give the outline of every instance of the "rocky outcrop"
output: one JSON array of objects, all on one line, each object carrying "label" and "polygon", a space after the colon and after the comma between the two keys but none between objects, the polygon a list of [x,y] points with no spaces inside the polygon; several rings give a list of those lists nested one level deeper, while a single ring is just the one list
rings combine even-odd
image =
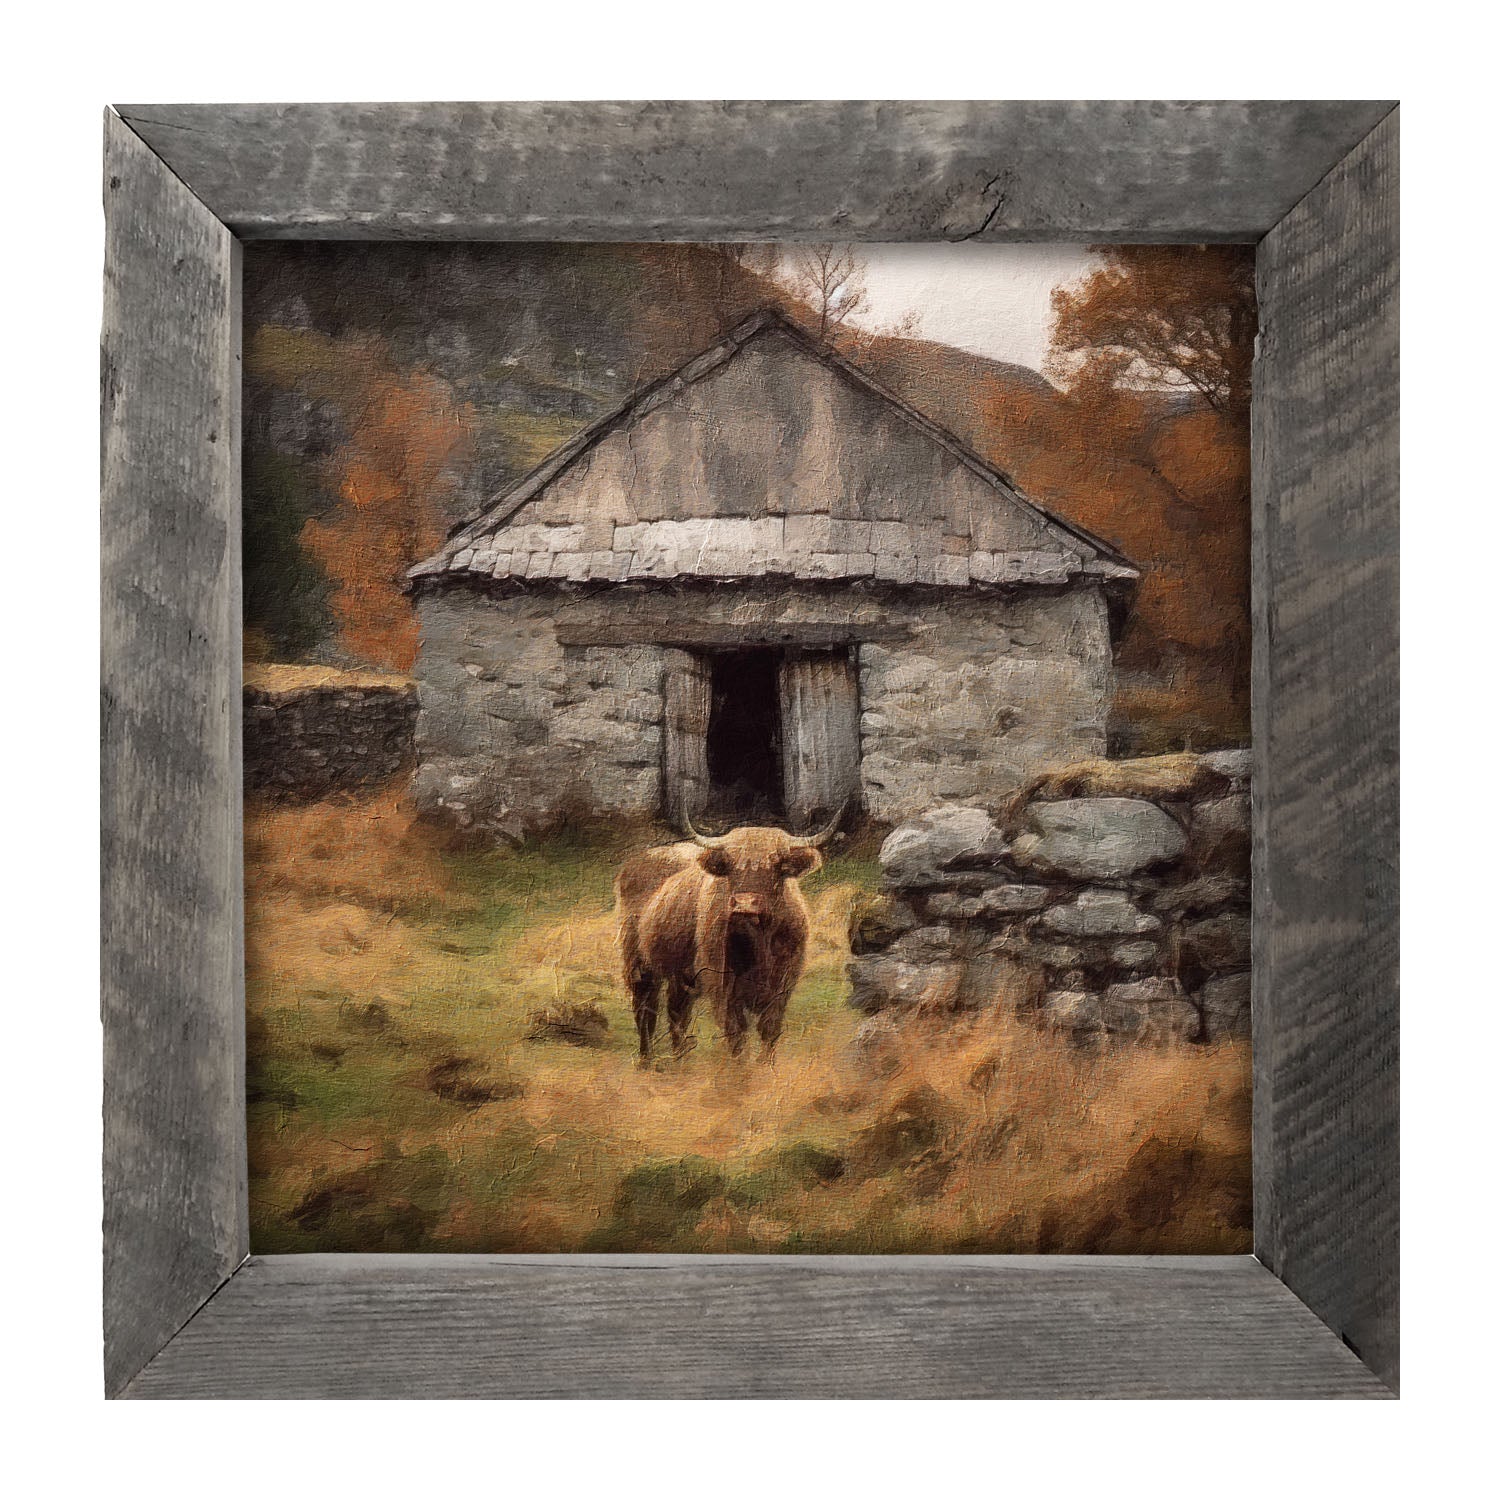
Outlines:
[{"label": "rocky outcrop", "polygon": [[1249,753],[1231,751],[1120,762],[1089,762],[1050,773],[1002,810],[938,807],[894,830],[880,852],[884,892],[855,911],[851,928],[851,1005],[873,1016],[920,1007],[962,1010],[1009,1002],[1038,1026],[1063,1032],[1085,1046],[1127,1041],[1157,1046],[1215,1042],[1249,1035]]}]

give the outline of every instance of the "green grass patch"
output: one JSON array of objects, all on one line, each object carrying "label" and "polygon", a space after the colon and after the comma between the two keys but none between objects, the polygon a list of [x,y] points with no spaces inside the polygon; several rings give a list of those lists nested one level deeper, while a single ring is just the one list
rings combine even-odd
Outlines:
[{"label": "green grass patch", "polygon": [[516,408],[499,408],[487,414],[487,424],[503,443],[508,463],[518,472],[528,471],[545,459],[552,451],[588,424],[588,420],[561,414],[532,414]]}]

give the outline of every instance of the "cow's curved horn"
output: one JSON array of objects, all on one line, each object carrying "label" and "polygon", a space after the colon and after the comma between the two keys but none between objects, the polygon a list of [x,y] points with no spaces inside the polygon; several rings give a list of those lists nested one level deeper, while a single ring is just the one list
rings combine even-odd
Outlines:
[{"label": "cow's curved horn", "polygon": [[831,819],[822,829],[812,835],[794,838],[793,842],[795,846],[804,847],[821,848],[831,839],[837,830],[848,807],[849,803],[847,798],[840,806]]},{"label": "cow's curved horn", "polygon": [[704,848],[712,848],[722,846],[725,841],[725,836],[713,837],[702,834],[693,824],[690,816],[684,807],[683,816],[684,830],[694,843]]}]

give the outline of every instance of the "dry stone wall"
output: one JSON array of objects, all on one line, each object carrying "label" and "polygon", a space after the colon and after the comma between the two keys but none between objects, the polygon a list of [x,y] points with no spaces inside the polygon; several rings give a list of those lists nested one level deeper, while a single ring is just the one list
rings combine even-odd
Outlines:
[{"label": "dry stone wall", "polygon": [[352,679],[273,687],[247,682],[244,692],[243,738],[246,793],[281,801],[307,802],[378,785],[410,770],[415,759],[416,690],[410,682],[373,683]]},{"label": "dry stone wall", "polygon": [[940,806],[895,829],[880,851],[885,892],[856,912],[851,929],[851,1005],[871,1014],[918,1008],[972,1009],[1005,1002],[1035,1023],[1091,1045],[1115,1039],[1161,1044],[1211,1042],[1248,1035],[1250,1014],[1249,751],[1086,762],[1043,778],[1000,809]]}]

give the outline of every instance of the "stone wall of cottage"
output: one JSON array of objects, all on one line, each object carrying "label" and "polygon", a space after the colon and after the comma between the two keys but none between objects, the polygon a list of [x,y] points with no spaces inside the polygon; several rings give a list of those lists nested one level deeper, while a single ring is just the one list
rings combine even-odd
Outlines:
[{"label": "stone wall of cottage", "polygon": [[417,601],[422,635],[416,800],[423,810],[464,829],[512,837],[569,816],[654,815],[661,813],[665,647],[629,642],[703,630],[754,644],[797,644],[800,631],[867,633],[855,648],[861,701],[860,744],[864,809],[875,820],[893,824],[937,802],[978,803],[1015,791],[1057,761],[1103,753],[1111,678],[1111,650],[1104,598],[1099,584],[1089,581],[1052,589],[968,592],[753,583],[670,589],[622,584],[591,592],[545,588],[502,596],[466,588],[424,592]]},{"label": "stone wall of cottage", "polygon": [[1090,1045],[1120,1039],[1162,1045],[1212,1042],[1248,1035],[1250,1019],[1249,751],[1087,762],[1044,777],[1000,807],[937,807],[895,829],[880,851],[884,893],[857,911],[851,928],[851,1005],[874,1016],[921,1008],[963,1010],[1005,1003],[1036,1024]]}]

